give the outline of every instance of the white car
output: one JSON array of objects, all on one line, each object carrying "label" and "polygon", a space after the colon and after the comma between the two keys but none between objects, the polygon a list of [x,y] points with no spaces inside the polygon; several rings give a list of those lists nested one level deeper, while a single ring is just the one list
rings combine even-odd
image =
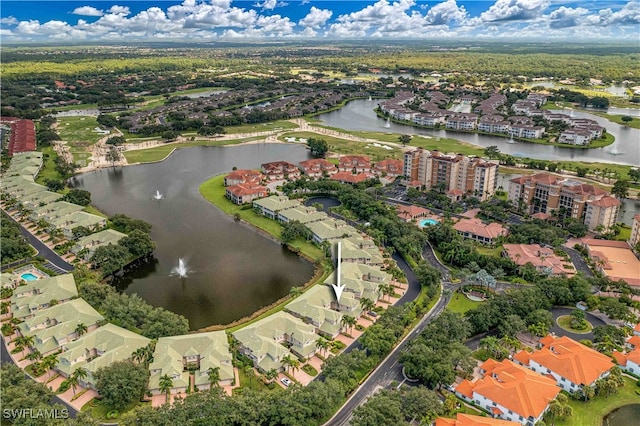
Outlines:
[{"label": "white car", "polygon": [[285,377],[280,379],[281,382],[284,386],[289,387],[291,385],[291,381],[287,378]]}]

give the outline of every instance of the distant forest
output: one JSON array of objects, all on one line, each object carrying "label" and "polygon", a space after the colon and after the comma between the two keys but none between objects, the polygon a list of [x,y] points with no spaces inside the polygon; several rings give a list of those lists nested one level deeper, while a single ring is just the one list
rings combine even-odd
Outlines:
[{"label": "distant forest", "polygon": [[244,43],[174,44],[162,43],[127,46],[4,46],[0,56],[3,78],[22,78],[26,75],[51,76],[98,74],[107,70],[120,73],[140,71],[178,71],[225,67],[282,72],[291,67],[312,67],[320,71],[339,70],[353,72],[366,72],[372,67],[388,73],[401,70],[418,74],[422,72],[458,72],[482,75],[521,75],[530,77],[583,78],[601,78],[611,80],[638,79],[640,54],[637,44],[524,43],[461,41],[379,41],[321,42],[261,43]]}]

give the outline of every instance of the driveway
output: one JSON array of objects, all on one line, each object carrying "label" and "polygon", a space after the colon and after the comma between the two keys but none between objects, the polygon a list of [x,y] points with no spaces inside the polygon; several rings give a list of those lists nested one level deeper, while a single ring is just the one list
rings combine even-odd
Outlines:
[{"label": "driveway", "polygon": [[572,248],[565,245],[563,249],[568,255],[570,258],[578,273],[579,271],[583,276],[588,278],[594,276],[591,270],[583,257],[579,252]]},{"label": "driveway", "polygon": [[30,245],[31,245],[38,251],[37,255],[45,258],[48,262],[65,272],[69,272],[73,270],[73,266],[64,260],[56,253],[48,247],[46,245],[27,230],[17,221],[7,214],[13,222],[19,226],[22,233],[27,239]]},{"label": "driveway", "polygon": [[[585,339],[593,340],[594,337],[592,332],[582,334],[572,333],[563,329],[557,325],[557,318],[564,315],[570,315],[575,308],[565,307],[552,308],[552,313],[554,324],[549,330],[559,336],[567,336],[577,341]],[[595,327],[597,326],[606,325],[605,321],[588,312],[585,312],[586,319]]]}]

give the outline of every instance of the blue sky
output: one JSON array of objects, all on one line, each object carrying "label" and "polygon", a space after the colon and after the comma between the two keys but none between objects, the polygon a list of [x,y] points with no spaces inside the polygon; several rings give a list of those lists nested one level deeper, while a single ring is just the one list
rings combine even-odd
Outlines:
[{"label": "blue sky", "polygon": [[640,42],[640,0],[571,1],[561,0],[436,0],[358,0],[182,0],[131,1],[115,0],[83,1],[54,1],[2,0],[0,12],[0,35],[3,43],[22,42],[71,42],[96,41],[111,42],[134,41],[208,41],[238,39],[256,39],[279,40],[286,38],[333,39],[373,38],[382,39],[457,38],[526,40],[531,39],[566,39],[571,40],[608,39]]}]

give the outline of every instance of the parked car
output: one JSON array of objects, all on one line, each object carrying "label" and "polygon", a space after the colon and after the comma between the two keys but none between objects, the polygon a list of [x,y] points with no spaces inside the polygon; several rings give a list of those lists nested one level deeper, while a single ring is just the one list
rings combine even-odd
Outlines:
[{"label": "parked car", "polygon": [[284,377],[286,378],[281,378],[281,382],[284,386],[288,387],[291,385],[291,381],[288,378]]}]

